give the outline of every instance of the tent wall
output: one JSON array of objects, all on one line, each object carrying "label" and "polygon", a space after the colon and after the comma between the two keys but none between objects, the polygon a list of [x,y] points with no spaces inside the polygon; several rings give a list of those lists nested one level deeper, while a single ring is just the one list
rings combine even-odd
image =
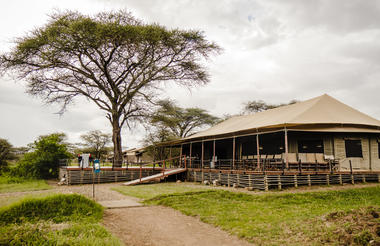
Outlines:
[{"label": "tent wall", "polygon": [[379,137],[373,136],[370,139],[370,146],[371,152],[370,150],[371,156],[371,164],[372,170],[379,171],[380,171],[380,166],[379,149]]},{"label": "tent wall", "polygon": [[[345,171],[350,170],[350,162],[351,160],[353,170],[370,170],[370,159],[371,159],[373,165],[374,158],[373,158],[376,153],[377,155],[379,150],[371,151],[371,157],[370,157],[369,142],[369,135],[361,134],[352,134],[349,133],[345,134],[336,134],[334,138],[335,157],[339,159],[340,165],[340,170]],[[352,139],[361,140],[362,152],[363,158],[355,157],[347,158],[346,156],[345,139]]]}]

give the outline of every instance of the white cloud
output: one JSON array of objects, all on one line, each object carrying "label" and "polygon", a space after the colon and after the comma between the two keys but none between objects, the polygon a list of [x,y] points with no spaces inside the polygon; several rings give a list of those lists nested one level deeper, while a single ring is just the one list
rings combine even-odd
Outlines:
[{"label": "white cloud", "polygon": [[[102,10],[119,9],[128,9],[135,15],[147,22],[156,22],[171,28],[192,29],[203,30],[208,39],[216,42],[224,48],[223,54],[212,59],[207,63],[211,76],[211,81],[207,86],[195,89],[191,92],[183,88],[171,85],[164,88],[170,97],[177,100],[182,107],[199,106],[207,109],[212,113],[220,116],[226,113],[232,114],[241,111],[243,101],[260,99],[273,103],[287,102],[292,99],[302,100],[327,93],[346,103],[380,119],[377,97],[380,86],[380,45],[378,41],[380,36],[380,1],[338,0],[293,0],[289,1],[277,0],[236,0],[230,1],[172,0],[160,1],[146,0],[26,1],[19,0],[9,2],[0,11],[0,50],[7,50],[10,46],[9,41],[44,23],[52,8],[73,9],[86,13],[95,13]],[[81,133],[94,129],[110,130],[108,123],[101,111],[89,103],[80,101],[61,118],[53,114],[57,108],[44,106],[40,100],[31,98],[24,93],[22,85],[0,79],[0,110],[4,118],[0,123],[0,137],[7,137],[16,145],[23,145],[33,140],[36,136],[54,131],[66,131],[75,142]],[[144,133],[140,126],[130,131],[123,131],[123,141],[130,147],[137,146]]]}]

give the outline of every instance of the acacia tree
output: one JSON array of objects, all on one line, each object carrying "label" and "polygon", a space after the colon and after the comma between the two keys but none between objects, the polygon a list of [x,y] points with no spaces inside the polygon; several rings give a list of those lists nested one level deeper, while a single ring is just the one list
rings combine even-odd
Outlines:
[{"label": "acacia tree", "polygon": [[287,103],[275,104],[271,104],[267,103],[262,100],[252,100],[254,101],[249,101],[245,103],[244,102],[244,106],[243,113],[255,113],[283,106],[294,104],[298,102],[297,100],[291,100],[291,101]]},{"label": "acacia tree", "polygon": [[207,72],[201,62],[211,54],[219,51],[219,47],[214,43],[207,41],[201,31],[187,31],[176,29],[168,29],[157,24],[145,24],[135,18],[127,12],[103,12],[91,17],[77,12],[68,11],[52,14],[47,24],[16,40],[16,46],[10,51],[2,55],[0,59],[0,66],[2,70],[16,75],[18,79],[27,80],[27,93],[39,96],[49,103],[62,103],[62,114],[73,99],[79,96],[83,96],[97,105],[105,114],[112,126],[112,139],[114,146],[114,166],[120,166],[122,161],[121,130],[122,126],[145,115],[150,103],[155,101],[161,84],[166,81],[172,81],[188,87],[204,84],[209,81]]},{"label": "acacia tree", "polygon": [[165,128],[170,129],[172,135],[178,138],[182,138],[186,137],[193,132],[201,127],[208,125],[213,125],[220,119],[210,114],[206,110],[199,108],[182,108],[175,105],[174,102],[167,100],[163,100],[159,102],[159,107],[154,113],[151,118],[151,124],[158,124],[160,128]]},{"label": "acacia tree", "polygon": [[8,140],[0,138],[0,171],[6,168],[8,164],[7,161],[15,159],[15,156],[13,152],[12,151],[12,146],[9,142]]},{"label": "acacia tree", "polygon": [[83,134],[82,133],[81,138],[84,142],[83,145],[90,149],[94,154],[95,152],[95,157],[99,159],[101,155],[106,153],[107,151],[107,147],[106,147],[111,141],[111,136],[110,134],[102,133],[102,132],[98,130],[95,130],[91,131],[87,132],[89,133]]}]

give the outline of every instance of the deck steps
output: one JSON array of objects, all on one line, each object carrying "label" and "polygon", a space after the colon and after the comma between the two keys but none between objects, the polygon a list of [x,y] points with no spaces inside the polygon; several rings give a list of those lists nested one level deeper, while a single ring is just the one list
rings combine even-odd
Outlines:
[{"label": "deck steps", "polygon": [[152,181],[159,179],[162,179],[171,175],[172,175],[184,172],[186,171],[186,168],[178,168],[176,169],[166,170],[161,173],[137,179],[124,183],[122,184],[126,186],[134,185],[142,183],[144,183]]}]

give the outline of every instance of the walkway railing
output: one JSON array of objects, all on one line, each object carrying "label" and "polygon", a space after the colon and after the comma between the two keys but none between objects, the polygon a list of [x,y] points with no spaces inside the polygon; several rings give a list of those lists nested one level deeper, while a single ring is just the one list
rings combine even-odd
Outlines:
[{"label": "walkway railing", "polygon": [[188,168],[197,169],[210,169],[225,170],[256,171],[260,172],[273,171],[297,171],[301,173],[305,171],[328,171],[332,173],[336,170],[339,164],[338,160],[330,160],[327,162],[322,164],[317,162],[313,163],[303,163],[300,161],[296,163],[289,163],[287,168],[284,160],[280,159],[261,159],[259,165],[257,159],[249,160],[241,160],[223,159],[219,159],[215,162],[210,159],[206,160],[201,160],[197,158],[192,157],[190,162],[190,157],[182,157],[182,163],[186,159],[188,164],[187,166]]}]

